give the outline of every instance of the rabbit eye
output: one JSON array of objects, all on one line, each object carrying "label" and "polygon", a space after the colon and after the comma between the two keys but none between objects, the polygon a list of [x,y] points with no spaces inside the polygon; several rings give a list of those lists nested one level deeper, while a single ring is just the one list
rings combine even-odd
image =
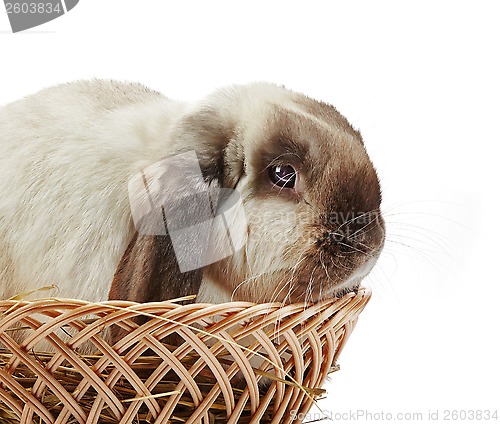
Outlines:
[{"label": "rabbit eye", "polygon": [[296,182],[297,172],[292,166],[288,165],[277,165],[269,168],[269,175],[270,179],[273,184],[282,188],[294,188]]}]

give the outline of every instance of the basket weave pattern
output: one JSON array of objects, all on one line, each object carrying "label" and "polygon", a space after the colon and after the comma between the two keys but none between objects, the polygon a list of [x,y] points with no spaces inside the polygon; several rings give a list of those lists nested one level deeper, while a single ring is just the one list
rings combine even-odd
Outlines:
[{"label": "basket weave pattern", "polygon": [[[171,302],[137,304],[131,302],[113,301],[96,304],[73,300],[51,299],[32,301],[0,301],[0,423],[175,423],[179,422],[198,423],[256,423],[260,422],[287,423],[293,421],[292,410],[303,414],[310,409],[321,385],[330,371],[370,296],[370,290],[361,289],[342,298],[306,306],[299,304],[288,305],[235,302],[217,305],[196,304],[182,305]],[[126,336],[112,345],[104,338],[104,329],[116,325],[126,331]],[[37,345],[42,340],[52,345],[51,353],[38,352]],[[182,340],[178,346],[165,344],[165,337],[173,335]],[[145,315],[148,320],[140,326],[134,318]],[[23,338],[16,337],[19,327],[26,329]],[[82,354],[83,347],[88,350],[91,345],[93,354]]]}]

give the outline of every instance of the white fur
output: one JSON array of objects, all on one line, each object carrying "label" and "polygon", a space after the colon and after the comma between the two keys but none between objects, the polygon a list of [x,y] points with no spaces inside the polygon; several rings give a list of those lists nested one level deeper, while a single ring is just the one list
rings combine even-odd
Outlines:
[{"label": "white fur", "polygon": [[0,112],[0,295],[5,298],[33,289],[54,284],[60,289],[54,294],[63,297],[100,301],[107,298],[114,271],[133,233],[127,190],[127,180],[145,165],[165,156],[168,130],[184,108],[183,104],[171,101],[156,93],[148,91],[141,86],[99,81],[73,83],[48,89],[5,107]]}]

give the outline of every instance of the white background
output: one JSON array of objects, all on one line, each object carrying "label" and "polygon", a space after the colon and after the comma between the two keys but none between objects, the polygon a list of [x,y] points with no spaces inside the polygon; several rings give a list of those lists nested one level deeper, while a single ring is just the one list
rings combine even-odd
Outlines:
[{"label": "white background", "polygon": [[83,0],[65,16],[25,33],[11,34],[6,14],[0,13],[0,105],[44,87],[80,78],[100,77],[140,81],[174,98],[194,100],[222,85],[260,80],[276,82],[336,105],[361,132],[382,181],[388,233],[387,247],[379,263],[366,282],[375,293],[340,359],[341,369],[327,385],[329,395],[320,406],[330,414],[361,410],[373,413],[403,413],[439,411],[439,421],[444,422],[445,410],[500,410],[499,286],[498,265],[499,220],[498,197],[500,83],[498,6],[493,2],[367,2],[307,1],[303,2],[155,1]]}]

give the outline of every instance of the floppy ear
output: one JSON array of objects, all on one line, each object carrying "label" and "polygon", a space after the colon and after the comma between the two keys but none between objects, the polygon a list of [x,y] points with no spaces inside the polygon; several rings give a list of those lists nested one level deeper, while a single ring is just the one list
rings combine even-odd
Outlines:
[{"label": "floppy ear", "polygon": [[[199,107],[197,111],[187,115],[179,121],[176,127],[172,132],[173,144],[177,146],[176,152],[170,152],[168,157],[144,169],[129,181],[129,193],[132,212],[137,231],[128,246],[115,272],[109,296],[110,300],[129,300],[139,302],[161,301],[198,293],[203,275],[202,266],[185,271],[179,264],[179,251],[175,252],[170,231],[171,226],[167,227],[165,216],[178,218],[175,227],[179,229],[186,228],[194,223],[213,218],[213,204],[208,211],[203,211],[207,200],[199,197],[213,190],[224,186],[225,150],[234,134],[234,122],[221,112],[220,108],[205,105]],[[203,250],[197,250],[196,242],[183,251],[193,257]],[[194,196],[198,199],[185,201]]]},{"label": "floppy ear", "polygon": [[139,302],[147,302],[167,300],[197,294],[200,288],[210,232],[209,226],[213,217],[213,209],[210,192],[217,183],[209,184],[204,180],[196,154],[192,152],[186,152],[161,160],[143,169],[129,180],[128,187],[130,205],[136,231],[116,269],[108,299],[129,300]]}]

